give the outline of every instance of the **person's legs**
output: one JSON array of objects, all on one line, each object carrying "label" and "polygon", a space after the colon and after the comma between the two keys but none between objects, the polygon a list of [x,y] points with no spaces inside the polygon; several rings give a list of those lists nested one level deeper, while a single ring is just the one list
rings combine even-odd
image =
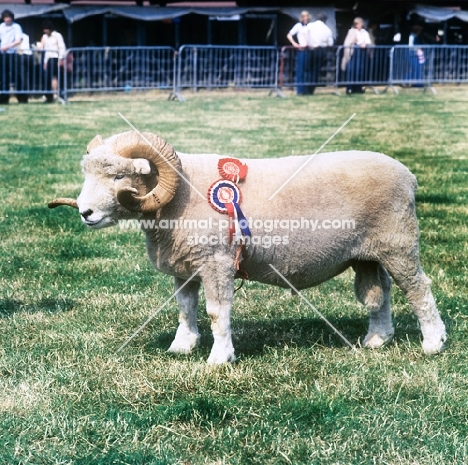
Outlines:
[{"label": "person's legs", "polygon": [[325,52],[321,47],[317,47],[311,51],[310,79],[313,84],[310,88],[310,93],[313,94],[315,90],[316,86],[320,81],[321,74],[321,70],[324,63],[325,57]]},{"label": "person's legs", "polygon": [[29,71],[27,67],[28,63],[27,61],[28,55],[16,55],[14,65],[14,76],[15,90],[17,91],[16,96],[18,103],[28,103],[28,94],[21,92],[28,89]]},{"label": "person's legs", "polygon": [[52,83],[53,97],[56,98],[58,89],[58,80],[56,76],[52,77]]},{"label": "person's legs", "polygon": [[297,95],[306,95],[306,89],[304,83],[305,74],[305,70],[307,59],[307,50],[298,50],[297,53],[296,77],[297,91]]},{"label": "person's legs", "polygon": [[51,103],[54,101],[54,95],[57,91],[58,86],[57,81],[58,58],[50,58],[47,62],[46,71],[46,77],[45,81],[46,87],[46,102]]},{"label": "person's legs", "polygon": [[63,66],[58,65],[58,87],[57,94],[59,98],[63,99],[64,97],[64,93],[65,73],[67,72],[66,65],[66,61],[65,63],[64,61]]},{"label": "person's legs", "polygon": [[353,92],[358,93],[362,93],[363,91],[362,82],[364,78],[364,68],[365,50],[361,48],[356,48],[354,55],[355,61],[355,81],[358,83],[354,87]]},{"label": "person's legs", "polygon": [[3,53],[0,56],[0,104],[8,104],[9,102],[10,72],[10,68],[11,54]]},{"label": "person's legs", "polygon": [[347,83],[346,90],[347,94],[350,94],[354,92],[355,86],[353,83],[355,79],[355,50],[354,50],[348,63],[346,69],[346,78],[345,78]]},{"label": "person's legs", "polygon": [[416,87],[421,84],[416,81],[421,81],[421,66],[419,62],[417,54],[415,50],[408,50],[408,64],[409,70],[405,78],[408,82],[408,86]]},{"label": "person's legs", "polygon": [[312,51],[310,50],[306,50],[304,51],[305,55],[305,64],[304,73],[305,93],[306,95],[313,94],[315,87],[310,85],[313,81],[311,71],[312,73],[313,60]]},{"label": "person's legs", "polygon": [[44,78],[43,83],[45,96],[47,98],[51,90],[51,86],[50,65],[50,58],[44,65],[44,73],[43,71]]},{"label": "person's legs", "polygon": [[425,62],[421,63],[419,57],[416,53],[413,59],[414,75],[413,77],[416,82],[413,83],[413,87],[423,87],[423,69],[424,63]]}]

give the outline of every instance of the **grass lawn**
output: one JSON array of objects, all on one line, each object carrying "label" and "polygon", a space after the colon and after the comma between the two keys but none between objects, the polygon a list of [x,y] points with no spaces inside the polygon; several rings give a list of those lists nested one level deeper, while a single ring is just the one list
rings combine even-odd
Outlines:
[{"label": "grass lawn", "polygon": [[[395,464],[408,465],[463,464],[468,462],[468,293],[467,289],[468,197],[468,88],[441,88],[437,96],[414,89],[391,94],[337,97],[325,91],[313,97],[268,98],[265,93],[189,93],[187,103],[168,102],[163,94],[121,94],[106,98],[75,98],[70,105],[10,104],[0,115],[0,335],[0,464],[295,464]],[[235,298],[233,317],[234,341],[238,363],[210,369],[205,362],[213,342],[202,298],[200,305],[201,349],[186,357],[166,353],[178,325],[175,300],[118,355],[115,350],[173,293],[172,278],[155,272],[146,258],[142,232],[114,229],[91,231],[83,226],[75,209],[48,210],[46,203],[54,197],[78,195],[82,180],[79,163],[89,141],[98,133],[106,136],[129,129],[119,112],[141,130],[156,132],[181,151],[219,153],[252,158],[313,153],[354,111],[358,114],[325,150],[366,149],[383,152],[405,163],[419,179],[418,202],[423,267],[433,281],[433,291],[449,333],[447,352],[437,357],[423,357],[417,323],[400,291],[393,287],[395,342],[380,351],[357,350],[354,354],[307,306],[283,290],[248,282]],[[356,345],[367,329],[367,313],[353,297],[353,272],[348,272],[303,294]]]}]

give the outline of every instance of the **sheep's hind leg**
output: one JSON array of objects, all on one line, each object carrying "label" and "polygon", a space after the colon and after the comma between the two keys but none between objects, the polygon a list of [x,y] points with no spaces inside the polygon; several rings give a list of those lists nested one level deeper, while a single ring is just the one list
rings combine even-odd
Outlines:
[{"label": "sheep's hind leg", "polygon": [[196,281],[192,281],[186,284],[183,289],[177,292],[186,281],[179,278],[175,278],[176,297],[179,307],[179,325],[174,339],[168,351],[173,353],[188,354],[198,346],[200,338],[197,325],[197,311],[200,283]]},{"label": "sheep's hind leg", "polygon": [[210,355],[207,361],[209,364],[216,365],[235,361],[235,356],[231,333],[231,311],[234,292],[234,277],[227,277],[227,273],[217,272],[203,277],[204,288],[206,299],[206,309],[211,321],[211,325],[214,341]]},{"label": "sheep's hind leg", "polygon": [[441,319],[430,286],[431,281],[425,274],[421,268],[419,261],[419,257],[416,250],[416,254],[410,257],[389,260],[385,265],[397,285],[401,288],[409,302],[415,314],[418,319],[423,337],[422,347],[425,354],[430,355],[440,353],[444,350],[447,337],[444,323]]},{"label": "sheep's hind leg", "polygon": [[370,318],[368,332],[363,342],[363,346],[367,348],[376,349],[381,347],[393,339],[394,331],[391,315],[390,300],[391,281],[389,276],[385,269],[377,262],[357,262],[354,267],[356,273],[354,286],[356,297],[369,311]]},{"label": "sheep's hind leg", "polygon": [[421,330],[423,337],[422,347],[423,351],[426,355],[431,355],[443,352],[447,338],[445,326],[440,317],[430,286],[431,281],[420,268],[414,276],[407,277],[403,280],[395,280],[399,286],[404,292],[415,314],[419,321]]}]

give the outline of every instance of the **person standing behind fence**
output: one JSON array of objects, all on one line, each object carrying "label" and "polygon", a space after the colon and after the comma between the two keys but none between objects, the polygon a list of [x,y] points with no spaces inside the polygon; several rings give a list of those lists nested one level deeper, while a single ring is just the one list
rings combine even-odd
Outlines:
[{"label": "person standing behind fence", "polygon": [[43,35],[41,39],[41,47],[44,51],[43,63],[43,67],[45,74],[46,103],[52,103],[57,96],[58,88],[58,82],[60,67],[64,67],[64,59],[66,52],[66,47],[62,35],[54,29],[53,23],[47,20],[42,23]]},{"label": "person standing behind fence", "polygon": [[[324,48],[332,46],[334,42],[333,38],[333,34],[330,28],[325,23],[327,19],[326,15],[322,14],[318,14],[316,20],[308,24],[308,45],[310,49],[310,82],[314,84],[318,83],[320,78],[320,73],[323,63],[325,55]],[[310,93],[313,94],[315,90],[316,85],[311,85],[309,88]]]},{"label": "person standing behind fence", "polygon": [[8,104],[10,96],[10,83],[13,82],[17,86],[17,90],[21,90],[21,86],[17,84],[17,63],[16,48],[21,42],[22,29],[20,25],[14,22],[14,14],[9,10],[4,10],[1,16],[3,21],[0,25],[0,49],[1,53],[0,58],[0,104]]},{"label": "person standing behind fence", "polygon": [[341,63],[341,68],[346,74],[346,80],[348,83],[346,89],[347,94],[360,93],[364,92],[362,84],[351,84],[354,82],[362,82],[365,77],[365,69],[367,58],[366,47],[371,45],[371,39],[369,34],[364,28],[364,21],[361,17],[356,17],[353,23],[353,27],[349,30],[344,42],[344,46],[343,57]]},{"label": "person standing behind fence", "polygon": [[[19,87],[24,90],[30,90],[33,86],[32,79],[34,60],[30,46],[29,36],[23,32],[21,36],[21,43],[18,47],[17,52],[17,68],[18,76],[17,81]],[[16,96],[19,103],[28,103],[28,93],[17,93]]]},{"label": "person standing behind fence", "polygon": [[422,26],[418,24],[412,25],[412,27],[408,42],[409,48],[408,52],[409,54],[409,63],[410,71],[406,78],[408,81],[414,81],[410,83],[415,87],[422,86],[421,80],[423,75],[423,69],[426,58],[423,49],[417,46],[425,44],[422,38]]},{"label": "person standing behind fence", "polygon": [[308,85],[305,84],[309,82],[309,67],[308,30],[308,25],[311,19],[310,12],[303,10],[300,15],[300,21],[294,25],[287,35],[287,38],[297,51],[296,72],[297,95],[306,95],[310,93],[310,89]]}]

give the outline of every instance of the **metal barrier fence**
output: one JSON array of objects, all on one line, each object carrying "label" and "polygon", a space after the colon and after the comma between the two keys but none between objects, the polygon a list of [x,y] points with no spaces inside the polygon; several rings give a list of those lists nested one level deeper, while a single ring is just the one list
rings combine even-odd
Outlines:
[{"label": "metal barrier fence", "polygon": [[432,52],[433,63],[432,70],[432,82],[443,83],[457,83],[468,82],[468,47],[464,46],[440,46],[433,47]]},{"label": "metal barrier fence", "polygon": [[362,86],[379,86],[392,87],[396,91],[395,86],[412,87],[431,87],[433,83],[468,83],[468,46],[430,46],[422,45],[417,47],[401,46],[369,46],[365,48],[354,46],[346,47],[342,46],[303,51],[293,47],[282,47],[280,55],[279,80],[279,88],[295,87],[299,94],[313,93],[314,87],[323,86],[345,87],[349,93],[362,92]]},{"label": "metal barrier fence", "polygon": [[418,85],[417,84],[431,85],[433,83],[468,83],[468,47],[464,46],[452,46],[438,45],[436,46],[421,46],[410,48],[411,47],[398,46],[394,48],[394,63],[393,72],[391,79],[393,83]]},{"label": "metal barrier fence", "polygon": [[70,94],[81,92],[101,92],[159,89],[174,89],[176,73],[176,50],[171,47],[85,47],[67,49],[68,62],[73,63],[72,68],[65,76],[64,83],[64,95],[65,101]]},{"label": "metal barrier fence", "polygon": [[280,88],[297,87],[298,94],[312,94],[318,86],[336,86],[336,47],[317,48],[312,50],[300,50],[291,46],[285,46],[281,48],[279,69],[278,84]]},{"label": "metal barrier fence", "polygon": [[435,47],[429,46],[420,46],[414,47],[400,46],[392,47],[392,64],[390,72],[389,81],[390,85],[398,85],[418,87],[429,87],[434,80],[434,57]]},{"label": "metal barrier fence", "polygon": [[[27,103],[29,96],[46,96],[47,100],[51,101],[55,93],[61,89],[64,72],[55,52],[47,50],[28,49],[24,49],[14,53],[0,53],[0,104],[7,103],[11,95],[15,95],[20,103]],[[52,89],[52,80],[54,77],[57,82],[57,89]]]},{"label": "metal barrier fence", "polygon": [[211,89],[216,88],[262,88],[277,89],[278,50],[276,47],[222,46],[184,45],[179,49],[178,58],[178,67],[177,90],[179,91],[184,88],[189,88],[195,91],[201,88]]},{"label": "metal barrier fence", "polygon": [[[73,94],[81,92],[99,92],[162,89],[171,90],[170,98],[183,99],[181,93],[185,88],[193,90],[223,88],[269,89],[280,95],[283,88],[294,88],[300,93],[312,93],[317,86],[345,87],[350,91],[359,92],[362,86],[380,86],[391,87],[400,86],[431,87],[433,83],[468,83],[468,46],[369,46],[365,48],[338,46],[302,51],[290,46],[279,49],[273,47],[184,45],[177,51],[171,47],[89,47],[68,49],[64,60],[52,59],[47,67],[49,71],[44,69],[53,52],[40,50],[25,50],[12,54],[0,54],[0,104],[8,99],[10,95],[16,95],[19,101],[27,101],[28,96],[45,96],[49,101],[57,93],[65,101]],[[57,77],[58,89],[52,89],[52,76]]]},{"label": "metal barrier fence", "polygon": [[363,48],[356,46],[347,47],[341,46],[336,49],[336,86],[346,86],[348,92],[359,92],[362,86],[385,86],[389,85],[389,81],[390,71],[392,67],[392,47],[386,46],[370,46]]}]

